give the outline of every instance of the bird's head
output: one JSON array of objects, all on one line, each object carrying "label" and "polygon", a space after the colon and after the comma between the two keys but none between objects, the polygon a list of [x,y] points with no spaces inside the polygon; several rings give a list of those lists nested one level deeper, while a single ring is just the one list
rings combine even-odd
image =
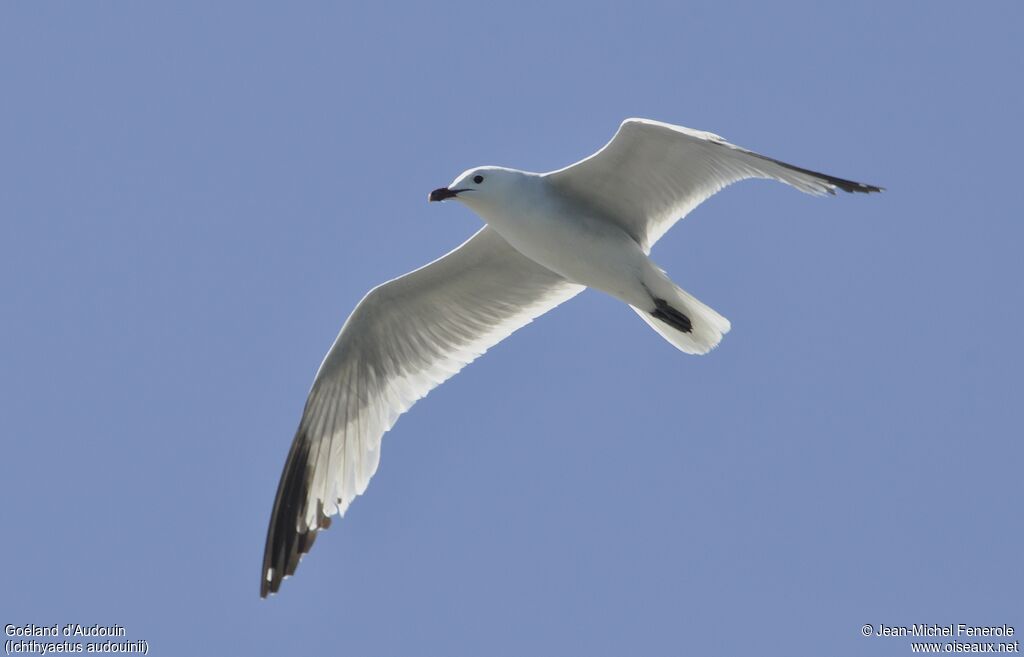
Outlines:
[{"label": "bird's head", "polygon": [[494,204],[503,204],[516,196],[527,175],[523,172],[501,167],[487,166],[470,169],[462,173],[448,186],[432,190],[427,199],[432,202],[455,199],[463,202],[472,208],[478,210]]}]

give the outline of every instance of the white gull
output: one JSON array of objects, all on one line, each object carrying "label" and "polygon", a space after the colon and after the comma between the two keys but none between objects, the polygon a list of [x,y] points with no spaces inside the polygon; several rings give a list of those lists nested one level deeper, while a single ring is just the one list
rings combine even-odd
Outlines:
[{"label": "white gull", "polygon": [[354,498],[363,493],[379,462],[382,436],[410,406],[477,357],[527,323],[591,286],[622,300],[667,341],[686,353],[703,354],[714,348],[731,327],[728,320],[680,288],[647,256],[653,244],[677,221],[726,185],[748,178],[771,178],[813,195],[835,194],[836,188],[847,192],[878,192],[882,189],[793,166],[736,146],[714,134],[644,119],[627,119],[602,150],[566,168],[543,174],[492,166],[470,169],[428,196],[430,201],[456,200],[468,205],[487,225],[459,247],[434,262],[371,290],[349,316],[317,372],[281,477],[270,521],[261,576],[261,597],[278,590],[334,514],[343,515]]}]

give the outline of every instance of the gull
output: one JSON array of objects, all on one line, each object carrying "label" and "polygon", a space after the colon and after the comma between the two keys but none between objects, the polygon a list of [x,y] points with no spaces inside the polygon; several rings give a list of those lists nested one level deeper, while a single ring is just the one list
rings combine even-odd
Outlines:
[{"label": "gull", "polygon": [[662,337],[685,354],[706,354],[730,331],[730,321],[679,287],[648,256],[651,248],[673,224],[726,185],[748,178],[774,179],[811,195],[879,192],[883,189],[794,166],[731,144],[718,135],[651,120],[626,119],[609,142],[596,153],[565,168],[541,174],[494,166],[474,167],[428,195],[428,201],[455,200],[466,204],[486,225],[456,249],[429,264],[372,289],[353,310],[318,369],[280,478],[268,530],[261,576],[261,598],[277,591],[335,514],[342,516],[356,496],[363,494],[379,464],[382,436],[413,403],[519,328],[590,287],[622,300]]}]

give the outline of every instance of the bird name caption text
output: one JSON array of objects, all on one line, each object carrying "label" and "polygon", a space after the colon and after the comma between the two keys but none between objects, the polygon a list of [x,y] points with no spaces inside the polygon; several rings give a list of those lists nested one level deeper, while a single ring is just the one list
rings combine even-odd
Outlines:
[{"label": "bird name caption text", "polygon": [[125,626],[119,625],[106,625],[96,624],[90,625],[75,623],[44,625],[30,623],[25,625],[8,624],[4,626],[6,640],[4,644],[6,654],[45,655],[61,653],[122,654],[129,653],[148,654],[149,644],[145,639],[129,640]]},{"label": "bird name caption text", "polygon": [[864,637],[906,637],[922,639],[910,642],[911,653],[1020,653],[1020,639],[1012,639],[1015,635],[1015,627],[1010,625],[929,624],[893,625],[868,623],[862,626],[861,633]]}]

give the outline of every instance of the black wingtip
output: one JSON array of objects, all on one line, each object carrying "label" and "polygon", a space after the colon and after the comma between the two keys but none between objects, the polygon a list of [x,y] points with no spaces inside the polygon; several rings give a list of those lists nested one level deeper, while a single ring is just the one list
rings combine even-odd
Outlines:
[{"label": "black wingtip", "polygon": [[885,191],[885,188],[864,183],[855,182],[829,176],[824,176],[828,182],[848,193],[876,193]]},{"label": "black wingtip", "polygon": [[[821,179],[830,185],[843,191],[850,193],[876,193],[885,191],[885,188],[840,178],[812,170],[800,167],[750,151],[746,151],[753,155],[761,159],[769,161],[789,169],[795,171]],[[830,189],[829,192],[834,194],[834,190]]]},{"label": "black wingtip", "polygon": [[787,168],[822,179],[836,188],[849,193],[875,193],[885,191],[882,187],[867,184],[840,178],[819,172],[799,167],[775,160],[773,161]]},{"label": "black wingtip", "polygon": [[330,526],[330,518],[324,515],[322,504],[318,504],[317,515],[317,526],[306,531],[299,531],[299,521],[305,514],[312,474],[309,462],[310,443],[305,432],[301,427],[294,439],[281,476],[269,525],[261,575],[260,597],[265,598],[278,591],[284,578],[294,573],[302,556],[311,550],[319,530]]}]

